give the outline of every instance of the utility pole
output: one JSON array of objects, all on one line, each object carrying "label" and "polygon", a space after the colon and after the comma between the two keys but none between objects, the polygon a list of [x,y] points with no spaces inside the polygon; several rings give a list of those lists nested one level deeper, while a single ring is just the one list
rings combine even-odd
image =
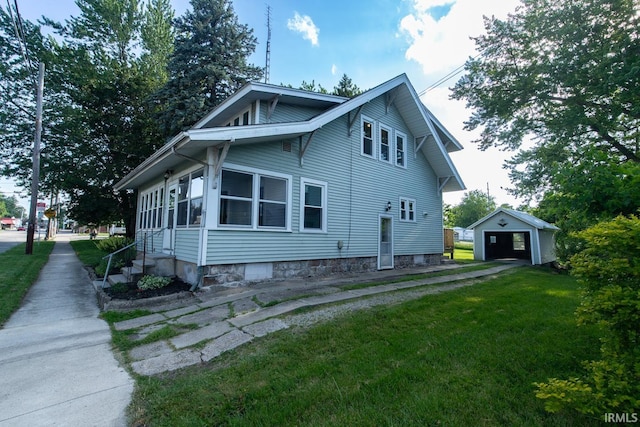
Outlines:
[{"label": "utility pole", "polygon": [[31,196],[28,227],[27,232],[27,238],[25,254],[30,255],[33,253],[33,246],[36,218],[36,212],[38,196],[39,177],[40,169],[40,146],[42,130],[42,110],[44,83],[44,76],[45,68],[44,63],[39,62],[39,75],[37,88],[36,107],[36,126],[33,150],[33,173],[31,185]]}]

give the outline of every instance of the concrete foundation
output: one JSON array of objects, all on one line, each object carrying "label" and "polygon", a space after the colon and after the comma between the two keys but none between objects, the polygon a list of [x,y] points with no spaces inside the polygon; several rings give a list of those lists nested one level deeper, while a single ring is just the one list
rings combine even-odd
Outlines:
[{"label": "concrete foundation", "polygon": [[[324,276],[342,273],[349,273],[368,272],[377,270],[377,257],[360,257],[358,258],[344,258],[292,261],[284,261],[268,263],[214,265],[201,267],[200,276],[197,267],[193,264],[182,261],[176,261],[176,275],[185,282],[195,284],[202,276],[202,286],[224,285],[230,286],[244,282],[263,280]],[[394,268],[403,268],[427,265],[438,265],[442,263],[442,254],[397,255],[394,259]]]}]

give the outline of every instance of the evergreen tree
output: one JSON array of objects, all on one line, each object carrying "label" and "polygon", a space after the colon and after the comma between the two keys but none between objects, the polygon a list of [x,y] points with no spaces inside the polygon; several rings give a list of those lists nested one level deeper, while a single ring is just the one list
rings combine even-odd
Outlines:
[{"label": "evergreen tree", "polygon": [[169,81],[157,94],[156,101],[162,106],[159,118],[163,133],[167,138],[192,126],[195,122],[247,82],[261,79],[262,69],[246,62],[255,49],[256,40],[251,29],[239,23],[230,0],[191,0],[192,9],[176,20],[175,26],[176,34],[175,46],[168,65]]},{"label": "evergreen tree", "polygon": [[362,93],[362,90],[356,85],[352,81],[345,73],[343,75],[337,86],[334,87],[333,94],[336,95],[345,97],[352,98]]}]

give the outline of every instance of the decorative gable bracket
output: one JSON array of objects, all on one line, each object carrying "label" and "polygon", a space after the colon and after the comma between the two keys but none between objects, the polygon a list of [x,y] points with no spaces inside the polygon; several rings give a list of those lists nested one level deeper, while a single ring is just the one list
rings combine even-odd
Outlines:
[{"label": "decorative gable bracket", "polygon": [[300,146],[299,155],[300,166],[301,168],[304,164],[304,160],[303,158],[306,151],[313,138],[313,137],[318,129],[317,129],[310,133],[308,138],[305,144],[303,146],[302,140],[302,136],[299,137],[299,142]]},{"label": "decorative gable bracket", "polygon": [[393,89],[395,90],[390,91],[385,94],[385,113],[388,113],[390,108],[393,104],[397,96],[397,89]]},{"label": "decorative gable bracket", "polygon": [[207,151],[208,162],[207,164],[208,168],[208,172],[211,177],[211,181],[212,189],[217,189],[218,183],[219,178],[222,167],[228,153],[230,146],[236,139],[232,139],[227,141],[222,145],[222,150],[219,146],[215,147],[209,147]]},{"label": "decorative gable bracket", "polygon": [[428,137],[428,135],[424,135],[424,136],[416,138],[415,140],[415,144],[414,157],[418,155],[417,154],[420,150],[422,146],[426,141],[426,140]]},{"label": "decorative gable bracket", "polygon": [[271,120],[270,119],[278,103],[279,99],[281,95],[279,94],[277,95],[276,95],[269,101],[267,113],[267,120]]},{"label": "decorative gable bracket", "polygon": [[446,176],[448,177],[439,177],[438,180],[438,188],[441,193],[443,191],[443,189],[452,177],[450,176]]},{"label": "decorative gable bracket", "polygon": [[348,128],[347,131],[348,137],[351,137],[353,127],[364,105],[360,105],[357,109],[352,119],[351,116],[351,111],[348,112],[347,123]]}]

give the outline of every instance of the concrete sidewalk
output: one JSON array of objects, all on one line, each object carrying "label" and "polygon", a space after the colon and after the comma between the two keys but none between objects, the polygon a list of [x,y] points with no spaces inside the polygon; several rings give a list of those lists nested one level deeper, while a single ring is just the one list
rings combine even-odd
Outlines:
[{"label": "concrete sidewalk", "polygon": [[130,401],[134,383],[132,379],[115,358],[111,350],[111,335],[107,323],[98,318],[99,312],[94,289],[86,272],[68,242],[74,235],[61,233],[57,235],[54,249],[38,280],[28,293],[22,306],[0,330],[0,426],[126,426],[125,410]]},{"label": "concrete sidewalk", "polygon": [[[140,375],[152,375],[206,362],[225,352],[263,336],[293,326],[312,324],[337,314],[382,304],[389,304],[472,285],[500,272],[517,267],[521,263],[507,263],[482,270],[455,272],[462,266],[455,264],[408,269],[379,271],[349,276],[338,276],[315,279],[304,279],[259,283],[244,287],[211,289],[198,292],[190,299],[184,299],[147,307],[153,314],[116,323],[114,329],[123,331],[128,330],[133,340],[141,340],[158,330],[168,326],[179,334],[171,338],[133,347],[128,354],[133,370]],[[425,273],[435,273],[449,269],[448,275],[423,277]],[[314,308],[303,314],[295,314],[301,308]],[[412,274],[421,275],[410,281]],[[351,288],[351,284],[359,284],[357,288]]]}]

